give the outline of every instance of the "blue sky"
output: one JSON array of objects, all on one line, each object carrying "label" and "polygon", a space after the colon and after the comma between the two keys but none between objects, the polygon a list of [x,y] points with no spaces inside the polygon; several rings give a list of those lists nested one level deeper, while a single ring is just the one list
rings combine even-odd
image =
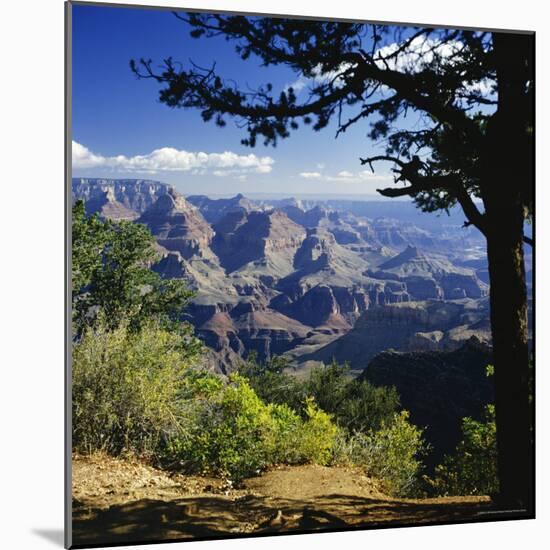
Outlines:
[{"label": "blue sky", "polygon": [[[222,39],[191,39],[185,24],[168,11],[158,10],[75,5],[73,11],[73,140],[78,143],[74,156],[73,175],[79,177],[145,177],[173,183],[181,192],[229,195],[237,193],[329,194],[365,194],[381,198],[375,192],[376,187],[388,184],[387,167],[380,166],[380,175],[372,176],[359,165],[358,157],[367,155],[373,148],[365,136],[367,129],[364,124],[356,125],[336,141],[334,124],[318,133],[308,129],[299,130],[286,140],[280,141],[276,148],[259,145],[252,149],[239,144],[245,134],[230,120],[225,128],[220,129],[213,124],[203,122],[198,111],[168,108],[158,101],[158,85],[152,81],[136,79],[128,66],[131,58],[149,57],[159,64],[168,56],[186,63],[190,60],[208,67],[214,62],[221,75],[253,86],[268,81],[281,88],[297,80],[298,76],[285,68],[264,68],[254,59],[243,62],[235,53],[231,44]],[[187,170],[175,170],[183,162]],[[123,161],[115,160],[122,155],[127,158]]]},{"label": "blue sky", "polygon": [[186,24],[164,10],[75,5],[73,9],[73,142],[73,175],[79,177],[131,177],[155,179],[173,184],[184,194],[232,195],[238,192],[255,193],[364,195],[381,199],[374,189],[391,184],[388,165],[379,164],[374,175],[360,166],[358,157],[383,151],[368,140],[366,123],[358,123],[337,139],[335,123],[318,133],[306,128],[293,133],[290,138],[280,141],[276,148],[259,145],[252,149],[239,144],[245,133],[230,120],[224,129],[203,121],[196,110],[171,109],[158,101],[158,84],[150,80],[138,80],[129,68],[129,59],[150,58],[159,66],[168,55],[186,64],[190,59],[202,66],[210,66],[214,61],[221,76],[252,87],[269,81],[281,89],[297,81],[298,75],[283,67],[261,67],[257,59],[241,60],[234,51],[233,45],[220,38],[191,39]]}]

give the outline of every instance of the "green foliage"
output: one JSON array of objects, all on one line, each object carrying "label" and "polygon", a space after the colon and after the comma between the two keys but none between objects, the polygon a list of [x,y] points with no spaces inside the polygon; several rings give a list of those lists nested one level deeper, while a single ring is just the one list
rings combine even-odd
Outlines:
[{"label": "green foliage", "polygon": [[[368,468],[370,475],[383,476],[391,491],[403,491],[410,483],[405,473],[411,471],[414,428],[395,412],[399,404],[396,391],[352,380],[347,367],[336,364],[313,370],[308,378],[302,381],[285,373],[288,363],[279,357],[261,365],[253,355],[228,381],[193,367],[201,353],[202,345],[193,337],[190,325],[172,323],[192,294],[177,280],[164,281],[149,268],[156,258],[154,239],[145,226],[124,221],[117,223],[86,215],[83,203],[78,201],[73,208],[73,252],[72,265],[74,326],[76,338],[73,347],[73,447],[80,452],[102,450],[115,454],[124,452],[147,453],[193,472],[222,475],[236,481],[256,473],[273,464],[315,463],[325,465],[333,462],[338,442],[346,441],[349,457]],[[380,453],[386,453],[389,461],[383,469]]]},{"label": "green foliage", "polygon": [[[388,490],[400,495],[410,491],[420,463],[414,458],[421,449],[420,431],[408,423],[407,413],[393,414],[389,423],[382,419],[380,429],[350,434],[335,423],[330,415],[317,404],[313,396],[305,398],[298,411],[284,403],[266,403],[260,398],[246,378],[235,373],[226,380],[192,366],[200,359],[200,347],[190,334],[186,336],[166,330],[158,320],[144,324],[137,330],[130,330],[127,321],[112,330],[101,313],[94,328],[88,327],[73,348],[73,446],[81,452],[103,450],[115,454],[127,451],[146,453],[191,472],[221,475],[236,481],[258,473],[270,465],[312,463],[326,465],[334,461],[346,461],[363,466],[370,475],[382,478]],[[272,365],[271,374],[277,369]]]},{"label": "green foliage", "polygon": [[124,319],[131,330],[137,330],[154,317],[164,322],[175,321],[193,294],[181,280],[164,280],[149,268],[157,258],[154,246],[154,238],[146,226],[127,221],[114,222],[100,220],[97,215],[86,216],[82,201],[78,201],[73,208],[73,246],[72,269],[73,291],[73,317],[76,335],[80,335],[85,328],[96,324],[98,311],[102,312],[110,330],[114,330]]},{"label": "green foliage", "polygon": [[399,397],[395,389],[391,387],[376,387],[365,380],[352,379],[349,374],[349,367],[345,365],[340,365],[333,361],[330,365],[319,367],[312,370],[306,385],[307,394],[313,396],[320,407],[325,411],[333,415],[337,423],[351,432],[373,430],[379,429],[384,422],[388,423],[392,421],[394,415],[399,408]]},{"label": "green foliage", "polygon": [[[189,25],[192,37],[226,37],[244,61],[253,53],[266,65],[285,66],[313,83],[307,99],[300,98],[292,87],[276,93],[271,82],[264,81],[252,95],[235,74],[225,81],[214,69],[179,63],[169,56],[158,71],[150,59],[131,60],[130,68],[138,77],[153,78],[159,86],[159,101],[170,107],[197,109],[204,120],[224,127],[229,116],[244,120],[246,135],[240,142],[253,148],[259,141],[275,146],[280,139],[286,139],[303,124],[317,131],[329,126],[331,119],[336,119],[337,136],[344,134],[350,126],[360,122],[371,127],[366,135],[373,141],[384,144],[381,154],[360,161],[371,166],[374,161],[393,161],[397,181],[408,182],[404,189],[381,189],[380,193],[388,197],[410,196],[423,211],[447,210],[459,201],[472,224],[481,227],[478,213],[471,209],[472,198],[486,196],[492,180],[485,181],[482,166],[494,152],[497,102],[494,94],[476,88],[476,84],[495,78],[496,60],[504,56],[515,68],[522,92],[521,109],[516,108],[514,113],[517,118],[523,164],[528,167],[532,143],[532,113],[527,106],[532,98],[532,37],[503,37],[497,34],[427,28],[415,30],[414,40],[405,38],[402,27],[336,22],[317,22],[280,19],[275,25],[263,18],[226,15],[189,14],[182,17]],[[421,116],[424,124],[413,130],[400,123],[412,111]],[[526,211],[531,211],[532,196],[528,185],[522,185],[521,199]],[[411,57],[418,71],[396,70],[397,60]],[[442,45],[454,44],[464,45],[451,55],[442,55]],[[371,53],[361,49],[359,36],[372,37]],[[441,45],[422,52],[417,47],[419,41]],[[382,100],[377,92],[381,85],[391,91]],[[334,78],[315,79],[321,73]],[[515,51],[513,60],[506,52]]]},{"label": "green foliage", "polygon": [[251,353],[246,360],[240,367],[238,371],[241,375],[248,379],[250,385],[264,402],[279,404],[285,404],[296,411],[302,411],[307,393],[304,383],[296,377],[286,373],[284,371],[289,365],[288,361],[284,358],[276,356],[264,363],[258,362],[256,353]]},{"label": "green foliage", "polygon": [[73,403],[73,448],[83,452],[103,450],[116,454],[126,450],[140,453],[154,452],[166,436],[179,430],[182,414],[181,392],[186,388],[185,374],[197,358],[199,348],[191,337],[184,339],[180,334],[166,331],[155,320],[143,325],[139,331],[130,331],[126,322],[112,330],[101,316],[94,329],[86,328],[79,342],[73,345],[72,389]]},{"label": "green foliage", "polygon": [[347,365],[340,365],[334,361],[329,365],[324,365],[311,370],[307,384],[307,390],[308,394],[314,396],[320,407],[324,410],[333,413],[338,417],[338,412],[346,399],[351,380],[349,376],[349,369]]},{"label": "green foliage", "polygon": [[86,216],[84,201],[79,200],[74,204],[72,212],[72,292],[73,300],[84,288],[90,284],[92,274],[101,267],[101,253],[109,238],[110,224],[99,219],[98,215]]},{"label": "green foliage", "polygon": [[[264,400],[286,405],[289,411],[294,408],[306,421],[299,440],[293,439],[288,447],[294,450],[294,456],[307,456],[311,462],[326,464],[332,461],[357,465],[365,468],[368,473],[382,480],[387,490],[395,494],[410,494],[416,491],[422,464],[420,458],[426,449],[420,430],[409,422],[409,417],[406,411],[399,413],[399,396],[394,388],[376,387],[365,380],[351,379],[347,365],[340,365],[335,362],[312,370],[307,378],[300,380],[284,372],[288,365],[282,358],[276,358],[262,365],[252,356],[239,372],[248,378],[250,384]],[[283,461],[292,463],[298,460],[287,458]]]},{"label": "green foliage", "polygon": [[463,419],[463,440],[458,444],[455,454],[446,456],[442,464],[436,467],[434,479],[429,481],[435,492],[442,495],[490,495],[498,493],[497,456],[495,410],[493,405],[487,405],[485,411],[485,420],[480,422],[468,417]]},{"label": "green foliage", "polygon": [[383,421],[390,422],[399,407],[399,396],[394,388],[377,387],[365,380],[352,379],[349,373],[349,367],[334,362],[329,365],[312,369],[308,377],[301,380],[294,376],[285,373],[284,369],[288,367],[288,362],[283,358],[276,357],[264,364],[259,363],[253,355],[238,371],[249,380],[250,384],[265,402],[284,403],[305,416],[304,406],[306,397],[311,396],[322,410],[332,415],[338,425],[350,431],[366,431],[379,428]]},{"label": "green foliage", "polygon": [[307,460],[318,464],[325,465],[331,460],[336,438],[339,432],[337,426],[333,423],[329,414],[319,408],[312,397],[306,398],[306,414],[308,419],[304,425],[302,440],[298,443],[303,455]]},{"label": "green foliage", "polygon": [[326,464],[330,459],[338,429],[327,414],[319,410],[311,400],[307,402],[306,408],[308,419],[304,420],[285,404],[265,404],[257,395],[243,376],[233,374],[227,385],[209,384],[205,393],[203,380],[195,393],[194,409],[189,421],[191,428],[171,440],[167,448],[168,456],[177,458],[188,470],[226,476],[235,481],[256,474],[269,465],[279,463],[301,463],[310,462]]},{"label": "green foliage", "polygon": [[380,430],[370,430],[366,433],[356,432],[345,440],[340,440],[336,457],[337,462],[347,462],[362,467],[369,475],[382,481],[385,490],[391,494],[399,496],[406,496],[415,495],[419,488],[419,479],[422,469],[421,457],[426,451],[426,445],[422,437],[422,430],[409,422],[409,414],[406,410],[395,414],[391,422],[383,421]]}]

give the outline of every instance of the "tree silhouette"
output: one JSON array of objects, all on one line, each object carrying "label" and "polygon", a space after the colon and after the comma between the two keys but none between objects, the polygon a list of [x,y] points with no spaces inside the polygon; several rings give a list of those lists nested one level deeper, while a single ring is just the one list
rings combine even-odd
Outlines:
[{"label": "tree silhouette", "polygon": [[[389,26],[372,24],[192,13],[173,14],[188,25],[193,38],[221,36],[233,43],[243,61],[254,55],[266,66],[283,65],[312,81],[305,100],[301,101],[292,86],[277,93],[269,82],[254,90],[240,89],[234,81],[224,81],[217,73],[215,65],[206,69],[191,63],[187,69],[169,57],[157,71],[149,59],[131,60],[131,69],[141,78],[152,78],[160,84],[160,101],[171,107],[199,109],[203,119],[224,127],[228,116],[235,118],[246,134],[241,143],[254,147],[259,139],[274,146],[303,124],[317,131],[326,127],[331,119],[337,119],[337,135],[343,134],[352,125],[362,121],[368,123],[370,140],[384,140],[384,154],[359,159],[362,164],[373,168],[379,162],[392,162],[396,186],[377,190],[386,197],[410,196],[423,211],[446,210],[459,203],[466,218],[465,225],[473,225],[486,237],[490,279],[491,321],[495,368],[496,410],[501,498],[507,505],[528,507],[532,501],[530,409],[528,395],[528,351],[527,306],[523,244],[532,240],[524,235],[524,222],[533,211],[533,156],[534,38],[532,34]],[[408,113],[416,113],[420,120],[413,130],[401,122]]]}]

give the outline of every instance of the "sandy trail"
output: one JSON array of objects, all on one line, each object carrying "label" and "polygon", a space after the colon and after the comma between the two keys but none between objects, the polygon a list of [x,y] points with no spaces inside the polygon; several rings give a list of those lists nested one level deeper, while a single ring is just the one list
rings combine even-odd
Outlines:
[{"label": "sandy trail", "polygon": [[391,523],[407,524],[478,519],[491,510],[488,497],[460,497],[429,499],[393,499],[382,494],[374,482],[356,468],[325,467],[313,465],[276,468],[258,477],[245,480],[241,489],[236,489],[220,479],[168,474],[135,461],[119,460],[104,456],[73,458],[73,543],[78,545],[151,540],[209,538],[260,533],[362,528]]}]

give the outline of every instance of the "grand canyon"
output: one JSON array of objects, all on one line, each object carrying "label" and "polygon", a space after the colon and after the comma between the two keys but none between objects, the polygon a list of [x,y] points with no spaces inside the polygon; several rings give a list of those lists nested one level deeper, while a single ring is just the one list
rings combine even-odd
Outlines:
[{"label": "grand canyon", "polygon": [[72,182],[73,200],[84,199],[88,214],[96,213],[103,218],[132,220],[147,226],[156,239],[159,260],[150,267],[164,278],[182,278],[196,295],[181,317],[191,322],[198,337],[207,345],[210,369],[227,374],[253,352],[261,361],[283,355],[296,373],[333,360],[349,364],[353,372],[360,374],[377,354],[389,350],[401,352],[454,351],[469,341],[490,344],[487,262],[483,239],[475,229],[463,226],[463,217],[455,211],[437,216],[419,213],[411,203],[374,201],[329,197],[297,198],[248,198],[240,194],[230,198],[212,198],[200,195],[184,196],[171,186],[157,181],[75,178]]}]

